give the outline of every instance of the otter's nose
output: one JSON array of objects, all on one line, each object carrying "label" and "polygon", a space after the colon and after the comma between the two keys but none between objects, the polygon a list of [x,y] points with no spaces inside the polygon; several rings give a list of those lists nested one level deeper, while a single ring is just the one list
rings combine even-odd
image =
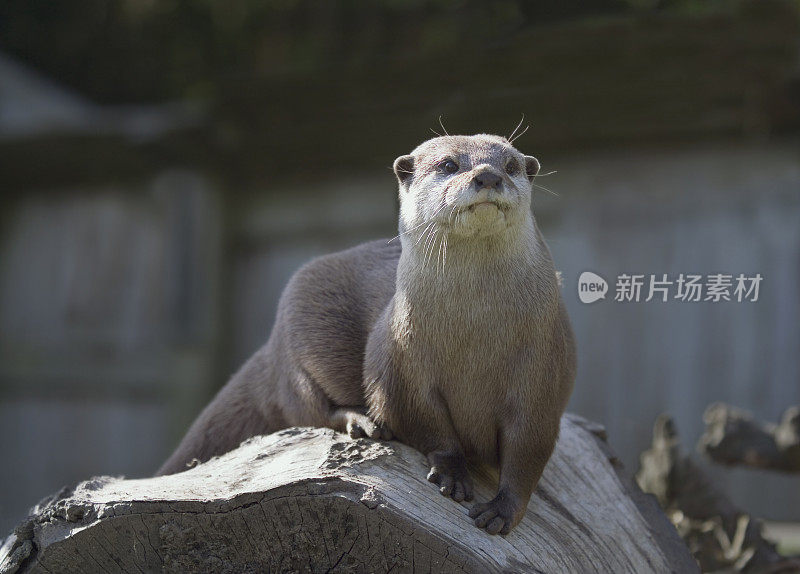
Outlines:
[{"label": "otter's nose", "polygon": [[487,171],[483,171],[475,175],[473,179],[478,189],[489,188],[493,188],[498,189],[502,181],[502,177],[488,170]]}]

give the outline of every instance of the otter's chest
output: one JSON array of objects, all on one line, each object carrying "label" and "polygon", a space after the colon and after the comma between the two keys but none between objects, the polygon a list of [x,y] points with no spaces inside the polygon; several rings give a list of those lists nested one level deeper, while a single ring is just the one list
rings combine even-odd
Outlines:
[{"label": "otter's chest", "polygon": [[428,302],[422,305],[410,305],[408,321],[408,344],[416,356],[426,356],[429,365],[445,368],[450,372],[477,375],[503,366],[518,349],[535,339],[538,321],[534,302],[517,297],[509,297],[487,291],[462,293],[455,291],[451,296]]},{"label": "otter's chest", "polygon": [[533,352],[532,340],[536,337],[536,322],[514,305],[498,305],[496,301],[480,301],[472,300],[463,305],[442,305],[437,314],[425,317],[412,323],[406,357],[416,383],[441,397],[446,404],[451,421],[462,444],[468,453],[487,462],[496,462],[497,435],[503,420],[510,408],[526,408],[520,404],[510,404],[509,397],[516,395],[510,387],[520,380],[530,380],[531,374],[522,373],[529,361],[519,360]]}]

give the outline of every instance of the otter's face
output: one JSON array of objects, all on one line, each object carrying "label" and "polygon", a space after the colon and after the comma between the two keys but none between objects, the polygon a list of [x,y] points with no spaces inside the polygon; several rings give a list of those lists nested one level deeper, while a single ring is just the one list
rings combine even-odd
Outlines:
[{"label": "otter's face", "polygon": [[416,228],[421,232],[431,223],[449,234],[479,237],[494,235],[514,226],[518,226],[530,218],[531,182],[539,170],[539,163],[535,158],[521,154],[505,138],[491,135],[447,136],[434,138],[423,143],[409,155],[399,157],[394,164],[394,170],[400,184],[401,220],[401,233],[410,232]]}]

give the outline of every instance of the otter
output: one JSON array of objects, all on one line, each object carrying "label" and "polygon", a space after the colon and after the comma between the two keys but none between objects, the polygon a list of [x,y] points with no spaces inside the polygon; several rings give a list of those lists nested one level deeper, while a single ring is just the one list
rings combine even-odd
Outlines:
[{"label": "otter", "polygon": [[575,374],[575,347],[552,259],[531,211],[532,184],[540,162],[517,151],[506,137],[482,134],[471,136],[444,136],[430,139],[394,162],[400,197],[399,241],[378,240],[310,261],[293,275],[280,299],[275,324],[267,343],[244,364],[200,415],[158,474],[171,474],[237,447],[243,439],[293,426],[323,426],[358,437],[395,438],[423,452],[430,464],[428,480],[457,502],[474,499],[468,463],[489,464],[499,468],[499,487],[494,499],[472,505],[469,514],[476,526],[492,534],[506,534],[520,521],[557,440],[560,419],[570,395]]}]

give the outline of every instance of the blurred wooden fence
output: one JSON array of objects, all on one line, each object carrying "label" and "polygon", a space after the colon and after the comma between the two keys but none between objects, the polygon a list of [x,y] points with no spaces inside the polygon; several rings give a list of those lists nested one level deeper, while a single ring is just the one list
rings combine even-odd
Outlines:
[{"label": "blurred wooden fence", "polygon": [[[396,191],[389,172],[301,186],[279,186],[224,206],[224,194],[197,173],[167,172],[138,187],[30,195],[17,203],[5,229],[0,276],[0,446],[8,461],[0,472],[0,509],[5,527],[39,497],[67,482],[93,474],[146,475],[154,470],[207,399],[234,368],[267,338],[279,294],[291,272],[310,257],[394,232]],[[571,409],[607,425],[612,443],[632,471],[649,440],[650,427],[659,412],[671,412],[686,440],[694,440],[702,430],[701,413],[710,402],[720,400],[752,409],[760,418],[773,419],[789,404],[800,402],[800,311],[797,287],[800,276],[800,162],[793,141],[760,146],[721,144],[680,149],[584,154],[580,157],[541,158],[545,167],[559,174],[538,180],[561,195],[536,192],[535,211],[564,277],[565,295],[578,340],[579,374]],[[615,302],[612,296],[587,306],[577,300],[577,276],[584,270],[596,271],[612,284],[619,273],[760,273],[764,278],[757,303]],[[743,507],[776,519],[798,519],[800,491],[791,479],[737,470],[726,479]]]}]

